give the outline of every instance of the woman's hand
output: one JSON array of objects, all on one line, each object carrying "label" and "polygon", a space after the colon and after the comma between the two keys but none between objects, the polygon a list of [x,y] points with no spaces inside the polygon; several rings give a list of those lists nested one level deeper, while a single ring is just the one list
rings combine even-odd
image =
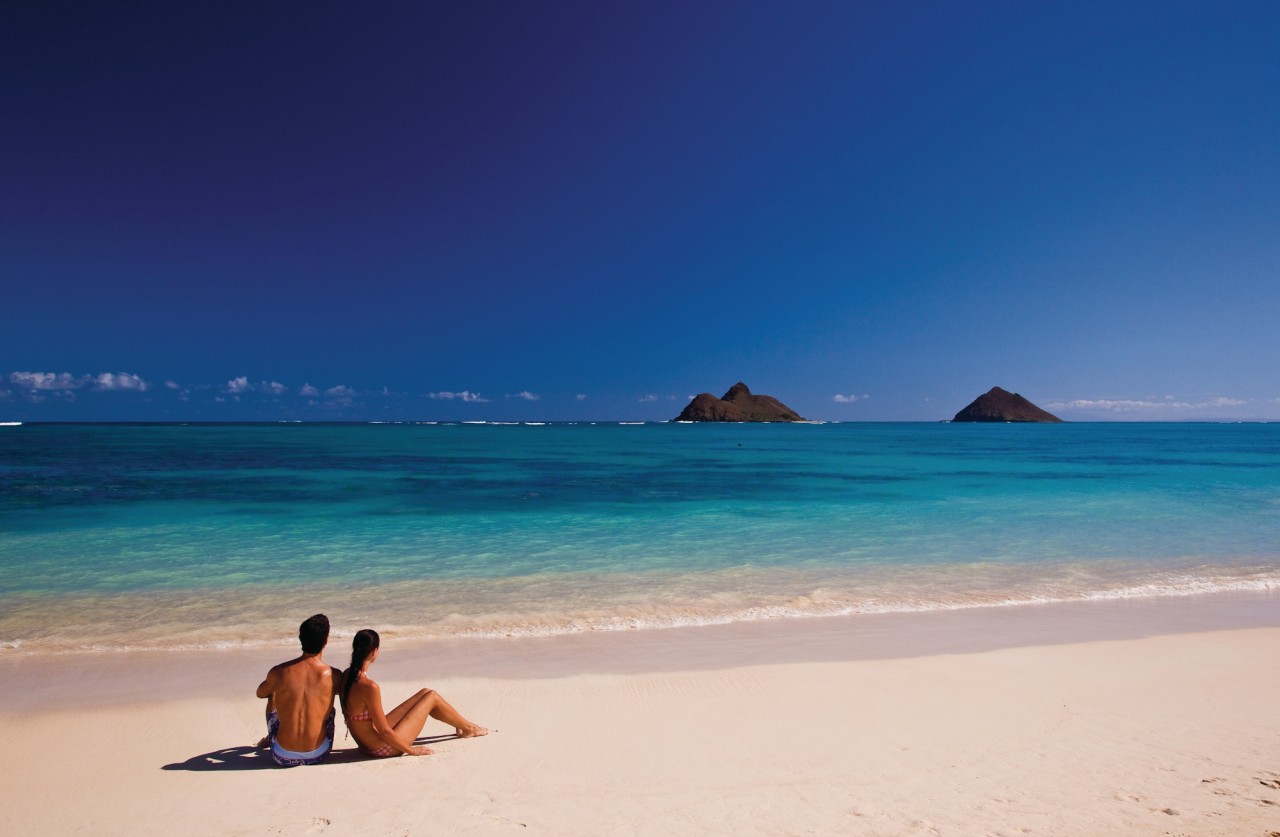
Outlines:
[{"label": "woman's hand", "polygon": [[415,745],[410,748],[410,755],[419,756],[424,756],[434,754],[433,750],[425,746]]}]

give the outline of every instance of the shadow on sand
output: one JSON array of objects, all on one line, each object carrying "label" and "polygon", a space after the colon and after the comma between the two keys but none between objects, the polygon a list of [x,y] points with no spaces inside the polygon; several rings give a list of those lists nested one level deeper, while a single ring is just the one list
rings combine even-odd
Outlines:
[{"label": "shadow on sand", "polygon": [[[271,769],[278,768],[265,748],[246,745],[221,749],[193,756],[184,761],[162,765],[161,770],[202,772]],[[317,766],[335,765],[375,760],[354,747],[346,749],[334,749],[326,759]],[[422,736],[414,740],[416,745],[429,745],[460,737],[455,734]]]}]

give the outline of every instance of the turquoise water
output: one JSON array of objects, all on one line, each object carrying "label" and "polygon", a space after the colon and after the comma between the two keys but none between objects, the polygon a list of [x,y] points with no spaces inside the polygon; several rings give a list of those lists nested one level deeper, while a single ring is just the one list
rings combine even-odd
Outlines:
[{"label": "turquoise water", "polygon": [[246,644],[289,636],[303,617],[321,609],[342,625],[374,625],[398,635],[516,634],[650,627],[772,617],[980,606],[1118,596],[1180,595],[1212,590],[1280,588],[1280,424],[1168,424],[961,425],[937,424],[710,425],[547,424],[26,425],[0,428],[0,648],[25,650]]}]

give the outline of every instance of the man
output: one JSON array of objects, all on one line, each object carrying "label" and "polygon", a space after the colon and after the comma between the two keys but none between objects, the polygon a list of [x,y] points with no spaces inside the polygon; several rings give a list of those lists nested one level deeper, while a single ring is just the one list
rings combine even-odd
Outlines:
[{"label": "man", "polygon": [[272,758],[279,765],[284,767],[318,763],[327,757],[332,748],[334,733],[334,701],[340,687],[341,672],[322,661],[321,654],[327,643],[330,627],[328,617],[318,613],[302,623],[298,632],[302,653],[300,657],[274,666],[257,689],[256,696],[267,700],[268,736],[259,742],[259,746],[269,746]]}]

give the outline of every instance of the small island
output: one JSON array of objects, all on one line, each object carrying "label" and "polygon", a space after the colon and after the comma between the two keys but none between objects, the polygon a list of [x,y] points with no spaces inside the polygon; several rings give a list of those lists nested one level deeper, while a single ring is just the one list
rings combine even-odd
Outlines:
[{"label": "small island", "polygon": [[980,396],[954,416],[952,422],[985,422],[1062,423],[1061,419],[1037,406],[1019,394],[1009,392],[997,386]]},{"label": "small island", "polygon": [[745,383],[739,381],[720,399],[709,393],[698,394],[674,421],[680,422],[795,422],[806,421],[803,417],[773,397],[766,395],[753,395]]}]

